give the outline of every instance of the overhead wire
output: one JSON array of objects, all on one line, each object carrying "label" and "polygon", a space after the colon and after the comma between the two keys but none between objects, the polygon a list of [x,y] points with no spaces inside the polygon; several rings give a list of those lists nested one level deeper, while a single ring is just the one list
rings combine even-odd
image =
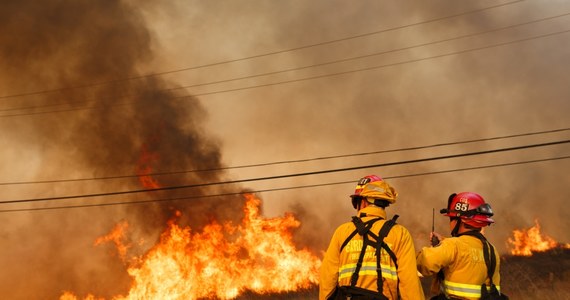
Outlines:
[{"label": "overhead wire", "polygon": [[331,73],[320,75],[310,76],[294,79],[265,84],[253,85],[244,87],[207,92],[193,94],[190,96],[181,96],[177,98],[184,98],[200,96],[204,96],[224,93],[248,90],[257,88],[273,86],[284,84],[300,82],[310,80],[332,77],[366,71],[374,70],[402,65],[424,61],[451,56],[477,51],[503,46],[514,44],[537,39],[568,33],[570,32],[570,29],[565,29],[560,31],[543,34],[525,38],[522,38],[506,42],[499,43],[457,51],[415,59],[406,60],[398,62],[384,64],[351,70]]},{"label": "overhead wire", "polygon": [[224,184],[231,184],[281,179],[323,174],[343,172],[364,169],[415,163],[440,160],[503,152],[542,147],[565,144],[570,142],[568,139],[549,142],[519,146],[500,148],[462,153],[415,159],[391,162],[340,168],[288,174],[262,177],[215,182],[209,182],[185,185],[169,186],[154,188],[140,189],[110,192],[97,193],[77,195],[60,196],[0,201],[0,204],[7,204],[31,202],[50,201],[55,201],[71,199],[86,198],[105,196],[112,196],[129,194],[154,192],[212,186]]},{"label": "overhead wire", "polygon": [[[271,162],[260,163],[241,165],[213,168],[189,170],[162,172],[155,172],[144,174],[147,176],[156,176],[173,175],[193,173],[220,171],[236,169],[271,166],[276,165],[299,163],[318,161],[342,158],[354,157],[388,153],[427,149],[431,148],[467,144],[513,138],[540,135],[569,131],[570,128],[555,129],[514,134],[475,139],[450,142],[437,143],[428,145],[397,148],[392,149],[335,155],[301,159],[277,161]],[[84,178],[29,181],[0,182],[0,186],[14,185],[37,184],[75,182],[85,181],[104,180],[135,178],[141,176],[137,174],[132,174],[128,175],[124,175]]]},{"label": "overhead wire", "polygon": [[173,70],[142,75],[96,83],[80,85],[73,87],[66,87],[14,94],[0,96],[0,100],[4,99],[43,94],[63,91],[68,90],[86,88],[122,82],[158,76],[198,69],[247,60],[295,51],[316,47],[369,36],[388,32],[431,23],[443,20],[476,13],[525,1],[523,0],[516,0],[482,8],[459,13],[447,16],[435,18],[418,22],[379,30],[375,31],[317,43],[290,48],[283,50],[274,51],[240,58],[205,64]]},{"label": "overhead wire", "polygon": [[340,59],[332,60],[327,62],[317,63],[309,65],[280,70],[233,78],[228,79],[182,86],[169,89],[167,90],[174,90],[205,86],[241,80],[256,78],[264,76],[272,75],[318,67],[345,62],[382,55],[417,48],[434,45],[457,40],[478,36],[490,33],[532,24],[563,17],[570,15],[570,12],[523,22],[504,26],[482,31],[439,40],[422,43],[404,47],[366,54]]},{"label": "overhead wire", "polygon": [[[156,199],[126,201],[73,205],[57,206],[28,208],[6,209],[0,209],[0,213],[21,212],[29,212],[66,209],[85,208],[101,207],[123,205],[143,204],[187,200],[216,197],[222,197],[271,192],[307,188],[312,188],[345,184],[354,183],[354,180],[347,181],[333,182],[305,185],[253,190],[235,192],[200,195],[194,195],[179,197]],[[492,168],[512,166],[525,164],[561,160],[570,158],[570,156],[557,157],[506,163],[451,169],[400,175],[384,176],[383,179],[397,179],[422,176],[433,175],[448,173],[477,170]]]},{"label": "overhead wire", "polygon": [[[171,99],[176,99],[181,100],[195,97],[241,91],[279,85],[338,76],[351,74],[360,72],[376,70],[384,68],[408,64],[457,55],[509,45],[559,35],[569,33],[570,29],[566,29],[558,31],[537,35],[494,44],[477,47],[435,55],[414,59],[405,60],[361,68],[324,74],[304,77],[262,84],[257,84],[235,88],[218,90],[216,91],[197,93],[188,95],[172,97]],[[122,102],[111,105],[73,108],[48,111],[9,114],[0,115],[0,118],[12,117],[31,116],[46,114],[95,109],[106,109],[110,107],[123,106],[136,103],[132,101]]]},{"label": "overhead wire", "polygon": [[[557,158],[511,163],[469,168],[431,172],[385,177],[386,179],[428,175],[442,173],[475,169],[505,166],[519,164],[538,162],[551,160],[564,159],[569,157],[559,157]],[[230,168],[243,168],[255,166],[259,166],[286,163],[307,161],[345,157],[383,153],[391,151],[398,151],[409,150],[407,149],[396,149],[392,150],[387,150],[364,153],[342,155],[301,160],[277,162],[273,162],[262,164],[249,165],[221,168],[211,170],[220,170]],[[419,61],[446,56],[484,49],[498,46],[496,45],[491,46],[466,50],[455,53],[447,54],[415,60],[386,65],[378,67],[373,67],[372,69],[389,66]],[[167,74],[170,73],[180,72],[186,70],[201,68],[209,66],[209,65],[203,65],[195,67],[170,71],[162,73],[158,73],[123,79],[121,80],[130,80],[140,78]],[[345,182],[325,184],[283,188],[279,189],[272,189],[253,191],[254,192],[266,192],[270,191],[313,187],[318,186],[351,183],[354,181]],[[315,45],[298,48],[291,50],[285,50],[273,53],[264,54],[256,56],[212,64],[211,65],[221,64],[270,55],[315,46]],[[111,203],[81,205],[66,208],[99,206],[126,204],[135,204],[139,202],[135,202]],[[52,90],[27,94],[0,96],[0,99],[6,98],[10,98],[47,92],[61,91],[68,88]],[[180,173],[210,171],[208,170],[191,170],[189,171],[183,171],[159,173],[152,174],[153,176],[157,175],[180,174]],[[91,180],[98,179],[121,178],[137,176],[135,175],[128,175],[124,176],[118,176],[105,178],[77,179],[63,180],[60,182],[67,181]],[[53,200],[59,200],[59,198],[32,199],[25,199],[21,202],[29,202]],[[358,71],[365,71],[370,70],[370,68],[359,70],[332,74],[323,77],[333,76],[350,73]],[[269,178],[247,179],[243,182],[260,180],[279,179],[277,178],[267,177]],[[217,183],[208,183],[204,185],[209,185],[229,183],[238,183],[243,181],[236,180],[238,181],[232,181]],[[569,32],[570,30],[565,30],[565,31],[553,33],[543,36],[539,36],[538,38]],[[208,195],[196,196],[196,198],[201,197],[208,197],[229,195],[233,194],[220,194],[216,195]],[[314,175],[309,173],[300,173],[300,175],[292,174],[288,174],[292,176],[290,177],[299,176]],[[413,147],[409,148],[410,150],[415,149],[420,149],[426,147],[434,147],[438,144],[429,146]],[[57,209],[65,208],[67,207],[55,207],[51,208],[38,208],[32,210]],[[72,198],[95,197],[94,195],[79,196],[71,196]],[[496,6],[501,6],[523,1],[521,0],[502,4]],[[296,81],[306,80],[320,78],[321,76],[301,79]],[[515,41],[516,42],[524,41],[537,38],[538,37],[533,37]],[[139,191],[130,191],[133,192],[144,192],[155,191],[150,189],[147,189]],[[24,182],[17,183],[0,183],[0,185],[11,184],[24,184]],[[201,185],[195,185],[197,186],[171,187],[172,188],[179,188],[196,187]],[[114,195],[114,194],[104,193],[96,196],[101,196]],[[257,87],[268,86],[266,85],[261,85],[259,86],[243,88],[245,89],[249,89]],[[220,93],[234,91],[236,90],[228,90],[224,91],[214,92],[215,93]],[[295,81],[287,81],[285,82],[270,84],[271,85],[293,82]],[[205,94],[197,94],[192,96],[208,95],[213,93],[207,93]],[[293,68],[289,70],[277,71],[278,73],[294,70]],[[245,77],[243,78],[235,78],[230,80],[238,80],[251,77]],[[407,163],[418,162],[420,161],[407,161],[401,163]],[[200,84],[202,85],[206,85],[218,83],[217,81],[212,83]],[[161,201],[169,201],[176,200],[178,199],[167,199]],[[417,25],[416,23],[411,25],[407,25],[401,28]],[[59,111],[51,111],[54,112],[71,111],[69,110],[61,110]],[[148,202],[158,202],[156,198]],[[254,76],[264,76],[268,74],[261,74],[259,75],[251,75]],[[26,209],[20,210],[11,210],[14,211],[29,211]],[[512,43],[514,42],[507,42],[499,45],[503,45]],[[114,82],[108,82],[106,83],[94,84],[96,85],[112,83]],[[557,131],[568,130],[568,128],[556,130]],[[558,144],[569,142],[567,141],[560,141]],[[322,44],[332,43],[340,40],[335,41],[327,42]],[[14,202],[0,202],[0,204],[5,203],[16,203]],[[300,69],[312,67],[313,66],[305,66]],[[456,143],[445,143],[441,145],[454,144]],[[348,59],[337,61],[340,62],[352,59]],[[336,169],[340,172],[346,170]],[[243,194],[243,192],[239,192],[234,194]],[[44,181],[47,182],[59,182],[57,181]],[[0,212],[8,212],[4,210],[0,210]],[[503,138],[501,137],[495,137],[494,139]],[[28,182],[31,183],[42,183],[40,182]],[[348,39],[357,38],[355,37],[346,38]],[[394,29],[387,29],[387,31],[392,30],[396,30]],[[83,109],[92,109],[90,108],[80,108]],[[184,199],[195,197],[191,196]],[[415,48],[420,46],[411,46]],[[334,63],[335,62],[325,63],[326,64]],[[479,154],[470,154],[474,156]],[[12,200],[16,202],[21,200]],[[373,167],[380,165],[368,166]],[[442,41],[434,42],[432,43],[437,43]],[[194,86],[186,86],[185,88]],[[477,141],[479,140],[474,140],[469,142]],[[289,175],[281,175],[285,177]],[[44,113],[51,113],[49,112],[41,112]],[[28,200],[35,200],[33,201],[26,201]],[[332,172],[334,170],[328,170]],[[123,103],[124,105],[128,103]],[[95,108],[99,107],[91,107]],[[507,151],[511,150],[503,150]],[[487,153],[479,153],[483,154]],[[437,159],[441,158],[433,158]]]},{"label": "overhead wire", "polygon": [[[556,15],[504,26],[469,34],[419,44],[378,52],[341,59],[333,60],[326,62],[274,71],[239,77],[189,85],[185,85],[173,88],[161,89],[161,91],[171,91],[211,85],[261,77],[312,68],[356,60],[390,53],[418,48],[442,43],[481,35],[531,24],[554,19],[570,15],[570,13],[564,13]],[[28,113],[21,113],[0,115],[0,117],[22,116],[39,114],[63,112],[81,110],[92,109],[98,107],[85,107],[47,111]],[[72,103],[49,104],[40,106],[33,106],[17,108],[0,109],[1,112],[35,109],[57,106],[63,106],[71,104],[77,104],[94,103],[94,101],[86,102],[77,101]],[[211,93],[199,93],[190,96],[208,95]],[[114,105],[125,105],[133,102],[122,102]],[[187,95],[174,98],[187,98]],[[278,82],[273,84],[289,83],[288,82]],[[133,96],[123,96],[119,98],[127,98]],[[245,89],[250,89],[258,86],[247,87]],[[213,93],[228,92],[226,91],[218,91]],[[242,90],[240,89],[227,90],[230,91]],[[315,79],[312,77],[302,80]],[[324,75],[328,77],[333,75]],[[399,62],[399,64],[407,62]]]}]

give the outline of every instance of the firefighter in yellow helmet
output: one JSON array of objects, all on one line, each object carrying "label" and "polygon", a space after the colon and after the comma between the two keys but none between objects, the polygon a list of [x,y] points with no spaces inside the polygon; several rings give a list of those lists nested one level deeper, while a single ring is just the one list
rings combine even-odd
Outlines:
[{"label": "firefighter in yellow helmet", "polygon": [[319,295],[319,300],[332,299],[424,299],[424,295],[416,268],[416,254],[412,237],[406,228],[396,223],[397,214],[390,220],[386,219],[385,208],[396,201],[397,193],[390,185],[379,177],[374,175],[370,175],[363,178],[358,182],[355,192],[351,197],[353,207],[358,211],[351,222],[347,222],[339,226],[335,231],[324,257],[320,270]]},{"label": "firefighter in yellow helmet", "polygon": [[444,238],[436,233],[431,233],[432,241],[432,247],[424,247],[417,256],[417,267],[419,272],[425,276],[435,275],[434,282],[432,286],[432,294],[437,294],[430,299],[509,299],[506,295],[500,293],[499,254],[481,233],[481,229],[494,223],[492,209],[479,194],[470,192],[451,194],[448,199],[448,207],[439,211],[450,219],[451,238]]}]

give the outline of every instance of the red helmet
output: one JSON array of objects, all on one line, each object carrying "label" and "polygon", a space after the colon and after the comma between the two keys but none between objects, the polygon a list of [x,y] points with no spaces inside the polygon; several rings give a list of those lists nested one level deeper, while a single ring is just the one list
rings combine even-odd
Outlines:
[{"label": "red helmet", "polygon": [[473,227],[480,228],[487,226],[495,222],[492,218],[493,212],[490,205],[486,203],[483,198],[479,194],[471,192],[461,192],[463,193],[453,194],[449,196],[447,209],[442,209],[440,212],[446,216],[460,218],[464,223]]},{"label": "red helmet", "polygon": [[359,180],[356,186],[354,194],[350,195],[351,199],[352,198],[360,196],[361,193],[365,185],[371,182],[382,181],[382,178],[378,176],[374,175],[367,175]]}]

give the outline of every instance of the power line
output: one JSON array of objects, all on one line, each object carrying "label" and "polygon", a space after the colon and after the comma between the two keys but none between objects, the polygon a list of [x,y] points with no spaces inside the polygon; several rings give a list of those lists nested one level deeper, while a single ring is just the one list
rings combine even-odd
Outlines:
[{"label": "power line", "polygon": [[[256,88],[274,86],[276,85],[292,83],[324,78],[350,74],[364,71],[368,71],[418,62],[439,58],[462,54],[482,50],[503,46],[524,42],[541,38],[549,37],[570,32],[570,28],[565,30],[539,35],[531,37],[518,39],[506,42],[458,51],[416,59],[406,60],[398,62],[385,64],[363,68],[326,74],[307,77],[271,83],[257,85],[253,85],[239,88],[230,89],[194,94],[191,96],[202,96],[232,92],[247,90]],[[189,96],[182,96],[181,98],[186,98]]]},{"label": "power line", "polygon": [[[418,44],[394,49],[341,59],[326,62],[280,70],[262,73],[227,79],[189,85],[166,89],[161,89],[161,91],[171,91],[217,84],[272,75],[311,68],[351,61],[400,51],[423,47],[476,36],[504,30],[554,19],[570,15],[570,13],[564,13],[558,15],[546,17],[524,22],[505,26],[478,32],[445,39]],[[89,102],[84,102],[79,101],[71,103],[48,104],[46,105],[16,108],[2,109],[0,112],[4,112],[60,106],[64,106],[71,104],[94,103],[93,101]],[[33,114],[40,114],[54,112],[61,112],[77,110],[90,109],[89,107],[82,107],[84,108],[67,109],[45,112],[30,113]],[[14,115],[4,115],[7,116],[16,116]],[[19,116],[23,114],[15,114]]]},{"label": "power line", "polygon": [[[515,134],[476,139],[451,142],[438,143],[429,145],[406,147],[393,149],[347,154],[292,160],[279,161],[242,165],[214,168],[177,171],[164,172],[160,172],[145,174],[147,176],[157,176],[172,175],[192,173],[220,171],[226,170],[269,166],[287,164],[307,162],[326,160],[333,159],[381,154],[396,152],[417,150],[464,144],[504,139],[520,137],[546,134],[569,131],[570,127],[557,129]],[[136,178],[140,175],[134,175],[123,175],[99,177],[87,178],[64,179],[33,181],[5,182],[0,182],[0,186],[9,185],[38,184],[71,182],[118,179]]]},{"label": "power line", "polygon": [[495,153],[533,148],[557,145],[568,143],[570,140],[560,140],[558,141],[503,148],[448,155],[425,158],[368,165],[333,169],[299,173],[263,177],[217,182],[213,182],[187,185],[171,186],[148,189],[142,189],[122,191],[90,194],[50,197],[1,201],[0,204],[21,203],[28,202],[51,201],[92,197],[121,195],[137,193],[173,190],[191,188],[211,186],[225,184],[231,184],[280,179],[314,175],[343,172],[364,169],[423,162],[447,159]]},{"label": "power line", "polygon": [[[84,208],[99,207],[123,205],[142,204],[174,201],[216,197],[233,196],[247,194],[271,192],[298,189],[319,187],[355,183],[354,179],[349,181],[333,182],[308,185],[283,187],[279,188],[264,189],[256,190],[214,194],[195,196],[188,196],[172,198],[155,199],[115,202],[111,202],[92,204],[73,205],[36,208],[8,209],[4,210],[0,210],[0,213],[40,211],[65,209]],[[487,165],[482,166],[461,168],[427,172],[389,176],[383,176],[384,179],[396,179],[432,175],[457,172],[466,171],[477,170],[489,168],[503,167],[526,164],[566,159],[570,158],[570,156],[561,156],[563,157],[558,157],[542,159]]]},{"label": "power line", "polygon": [[[175,97],[171,98],[181,100],[191,98],[198,96],[202,96],[247,90],[278,85],[305,81],[350,74],[359,72],[376,70],[384,68],[397,66],[440,58],[488,49],[503,46],[554,36],[570,32],[570,28],[564,30],[523,38],[513,40],[505,42],[467,49],[459,51],[454,51],[442,54],[424,57],[423,58],[406,60],[351,70],[312,76],[264,84],[246,86],[244,87],[207,92],[190,95]],[[68,112],[75,111],[93,109],[106,109],[110,107],[129,105],[135,102],[129,101],[106,106],[98,106],[75,108],[39,112],[10,114],[0,115],[0,118],[5,117],[10,117],[31,116],[52,113]]]},{"label": "power line", "polygon": [[364,37],[388,32],[431,23],[435,22],[484,11],[524,1],[522,0],[517,0],[483,8],[460,13],[443,17],[436,18],[409,24],[375,31],[322,42],[281,50],[229,60],[211,63],[190,67],[138,76],[96,83],[80,85],[73,87],[68,87],[52,89],[48,89],[40,91],[22,93],[0,96],[0,99],[4,99],[43,94],[63,91],[68,90],[86,88],[110,84],[158,76],[209,67],[236,62],[258,58],[279,54],[321,46],[335,43]]},{"label": "power line", "polygon": [[241,80],[248,79],[277,74],[317,67],[351,61],[366,58],[417,48],[448,42],[456,40],[468,38],[490,33],[522,26],[554,19],[570,15],[570,12],[557,15],[538,19],[515,24],[508,25],[474,33],[428,42],[389,50],[351,57],[299,67],[251,75],[228,79],[209,82],[189,85],[173,88],[167,90],[174,90],[218,84]]}]

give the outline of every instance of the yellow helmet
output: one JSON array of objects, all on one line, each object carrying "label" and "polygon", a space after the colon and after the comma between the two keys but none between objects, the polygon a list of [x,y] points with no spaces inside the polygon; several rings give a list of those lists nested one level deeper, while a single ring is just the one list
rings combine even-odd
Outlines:
[{"label": "yellow helmet", "polygon": [[390,186],[387,182],[383,181],[373,181],[368,183],[363,187],[361,192],[360,192],[359,196],[365,198],[370,203],[374,203],[374,200],[378,199],[387,201],[391,204],[395,203],[398,194],[393,187]]}]

